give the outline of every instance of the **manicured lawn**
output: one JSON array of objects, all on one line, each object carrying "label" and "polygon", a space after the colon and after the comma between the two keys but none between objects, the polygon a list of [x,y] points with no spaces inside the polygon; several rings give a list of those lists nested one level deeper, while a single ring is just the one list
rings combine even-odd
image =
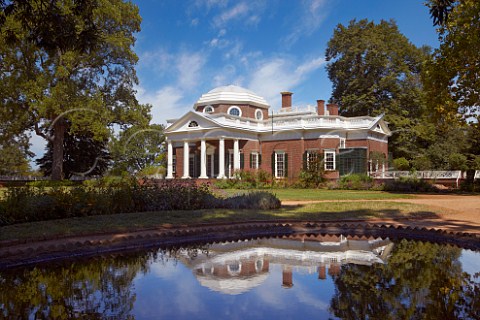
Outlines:
[{"label": "manicured lawn", "polygon": [[[380,200],[413,198],[414,196],[410,195],[384,192],[380,191],[336,190],[314,189],[265,189],[264,191],[270,192],[276,195],[281,200],[301,201],[328,200]],[[255,190],[226,189],[216,190],[217,193],[228,195],[239,194]]]},{"label": "manicured lawn", "polygon": [[391,219],[409,217],[426,217],[441,213],[428,207],[405,203],[381,201],[373,202],[331,202],[315,203],[297,206],[284,206],[278,210],[267,211],[253,210],[232,210],[220,209],[214,210],[180,211],[150,212],[95,216],[19,224],[0,228],[0,240],[15,239],[27,239],[50,238],[58,236],[67,236],[108,232],[118,232],[158,227],[166,223],[175,225],[220,222],[228,222],[288,219],[303,220],[319,220],[323,221],[340,220],[370,219],[375,218]]}]

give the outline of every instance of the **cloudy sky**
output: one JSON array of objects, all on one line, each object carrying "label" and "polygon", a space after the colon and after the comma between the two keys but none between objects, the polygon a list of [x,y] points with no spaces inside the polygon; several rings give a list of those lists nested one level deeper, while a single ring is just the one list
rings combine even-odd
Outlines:
[{"label": "cloudy sky", "polygon": [[294,106],[314,105],[317,99],[330,99],[331,85],[325,70],[325,48],[337,24],[346,24],[353,19],[359,20],[365,18],[376,21],[394,19],[402,32],[417,46],[426,44],[434,47],[438,47],[438,39],[423,0],[207,0],[133,0],[139,7],[143,19],[142,30],[137,37],[136,51],[139,57],[138,72],[140,83],[137,96],[140,102],[153,104],[153,122],[165,124],[166,119],[177,118],[189,110],[201,95],[218,86],[234,84],[247,88],[264,97],[275,110],[279,108],[281,91],[292,91]]},{"label": "cloudy sky", "polygon": [[[201,95],[216,87],[233,84],[248,88],[265,98],[275,111],[280,108],[280,91],[293,91],[293,106],[315,105],[317,99],[329,100],[331,93],[331,85],[325,70],[325,48],[337,24],[347,25],[353,19],[367,19],[375,21],[394,19],[402,32],[417,46],[425,45],[438,47],[438,39],[423,0],[177,0],[132,0],[139,8],[143,19],[141,32],[137,36],[135,49],[139,58],[137,73],[140,81],[137,91],[138,101],[152,104],[153,123],[165,124],[167,119],[177,118],[190,110]],[[45,141],[33,134],[31,150],[39,157],[43,156]]]}]

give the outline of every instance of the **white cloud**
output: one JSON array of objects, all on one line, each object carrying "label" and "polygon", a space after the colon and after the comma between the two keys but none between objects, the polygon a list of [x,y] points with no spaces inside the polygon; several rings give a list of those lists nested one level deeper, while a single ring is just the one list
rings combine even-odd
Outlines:
[{"label": "white cloud", "polygon": [[139,57],[139,69],[154,70],[158,73],[164,73],[168,68],[171,64],[174,56],[162,48],[156,50],[143,52]]},{"label": "white cloud", "polygon": [[221,13],[215,20],[215,24],[217,27],[221,27],[228,23],[231,20],[238,19],[247,14],[249,10],[249,6],[244,2],[240,3],[239,3],[232,8],[229,9]]},{"label": "white cloud", "polygon": [[248,86],[248,88],[262,96],[274,107],[279,104],[280,97],[279,93],[282,91],[289,90],[298,85],[312,72],[320,68],[325,62],[324,57],[318,57],[313,59],[308,60],[297,66],[293,65],[290,61],[284,58],[273,58],[273,59],[261,62],[251,76],[251,80]]},{"label": "white cloud", "polygon": [[148,103],[152,105],[151,115],[152,113],[152,123],[164,124],[167,119],[177,118],[184,114],[188,110],[189,106],[181,102],[184,97],[183,90],[173,86],[167,86],[157,90],[154,94],[149,94],[141,87],[137,87],[137,98],[142,104]]},{"label": "white cloud", "polygon": [[183,53],[177,58],[176,63],[176,68],[178,72],[178,77],[177,81],[179,86],[183,89],[190,90],[198,84],[199,78],[201,74],[201,71],[206,61],[206,57],[200,53]]},{"label": "white cloud", "polygon": [[196,18],[192,19],[190,23],[192,27],[193,26],[197,26],[199,23],[199,18]]},{"label": "white cloud", "polygon": [[329,12],[328,7],[328,0],[304,0],[302,3],[302,9],[301,16],[296,19],[299,23],[295,24],[290,34],[287,35],[283,40],[286,45],[290,46],[297,42],[300,38],[304,36],[308,36],[315,32],[321,25],[326,18]]}]

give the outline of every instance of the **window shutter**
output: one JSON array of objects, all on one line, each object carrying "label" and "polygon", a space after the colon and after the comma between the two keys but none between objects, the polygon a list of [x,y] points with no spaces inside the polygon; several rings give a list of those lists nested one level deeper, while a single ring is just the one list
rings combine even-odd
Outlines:
[{"label": "window shutter", "polygon": [[253,156],[251,152],[249,158],[250,159],[249,164],[250,162],[249,167],[251,170],[253,167],[253,162],[252,164],[253,160]]},{"label": "window shutter", "polygon": [[286,152],[284,155],[284,177],[288,177],[288,155]]},{"label": "window shutter", "polygon": [[244,154],[242,153],[240,153],[240,169],[242,169],[243,171],[244,167]]},{"label": "window shutter", "polygon": [[194,157],[195,168],[194,175],[192,178],[198,178],[200,171],[201,163],[201,159],[199,155],[195,154]]},{"label": "window shutter", "polygon": [[216,154],[211,156],[215,157],[214,158],[214,175],[217,176],[219,175],[219,166],[218,155]]},{"label": "window shutter", "polygon": [[307,158],[308,156],[307,151],[304,151],[303,156],[303,170],[306,171],[307,169],[307,164],[308,158]]},{"label": "window shutter", "polygon": [[257,155],[258,159],[258,163],[259,169],[261,167],[262,159],[262,158],[261,154],[259,154]]},{"label": "window shutter", "polygon": [[273,177],[277,176],[275,174],[275,153],[274,151],[271,155],[271,168]]}]

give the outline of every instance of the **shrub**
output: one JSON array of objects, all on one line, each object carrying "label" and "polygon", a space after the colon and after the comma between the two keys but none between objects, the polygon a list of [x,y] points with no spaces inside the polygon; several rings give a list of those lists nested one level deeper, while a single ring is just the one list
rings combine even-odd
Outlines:
[{"label": "shrub", "polygon": [[258,191],[223,199],[223,207],[230,209],[252,209],[267,210],[276,209],[280,208],[281,204],[280,200],[276,196],[271,193],[262,191]]},{"label": "shrub", "polygon": [[84,216],[136,212],[176,210],[193,210],[213,208],[250,209],[275,209],[280,207],[280,201],[272,194],[265,192],[256,192],[225,199],[217,197],[211,192],[209,185],[197,185],[193,182],[184,182],[171,181],[160,184],[139,186],[135,185],[117,185],[113,187],[104,187],[80,186],[68,188],[54,188],[50,189],[30,187],[11,188],[6,191],[3,199],[0,203],[0,226],[9,224]]},{"label": "shrub", "polygon": [[439,190],[430,183],[424,180],[420,179],[416,177],[400,177],[399,179],[391,181],[386,182],[384,186],[384,190],[387,191],[410,192],[435,192]]},{"label": "shrub", "polygon": [[418,157],[417,157],[412,160],[412,165],[413,169],[420,171],[425,170],[429,170],[434,167],[430,159],[426,156],[420,156]]},{"label": "shrub", "polygon": [[52,188],[65,187],[73,186],[75,184],[73,181],[69,180],[59,180],[61,181],[53,180],[39,180],[35,181],[31,181],[26,183],[26,186],[33,187],[41,188],[52,187]]},{"label": "shrub", "polygon": [[395,169],[396,170],[405,171],[410,169],[410,164],[408,160],[406,158],[402,157],[401,158],[397,158],[393,160],[393,165]]},{"label": "shrub", "polygon": [[341,177],[339,181],[339,185],[338,185],[340,189],[355,190],[367,190],[374,186],[374,180],[370,177],[368,175],[362,174],[352,174]]}]

